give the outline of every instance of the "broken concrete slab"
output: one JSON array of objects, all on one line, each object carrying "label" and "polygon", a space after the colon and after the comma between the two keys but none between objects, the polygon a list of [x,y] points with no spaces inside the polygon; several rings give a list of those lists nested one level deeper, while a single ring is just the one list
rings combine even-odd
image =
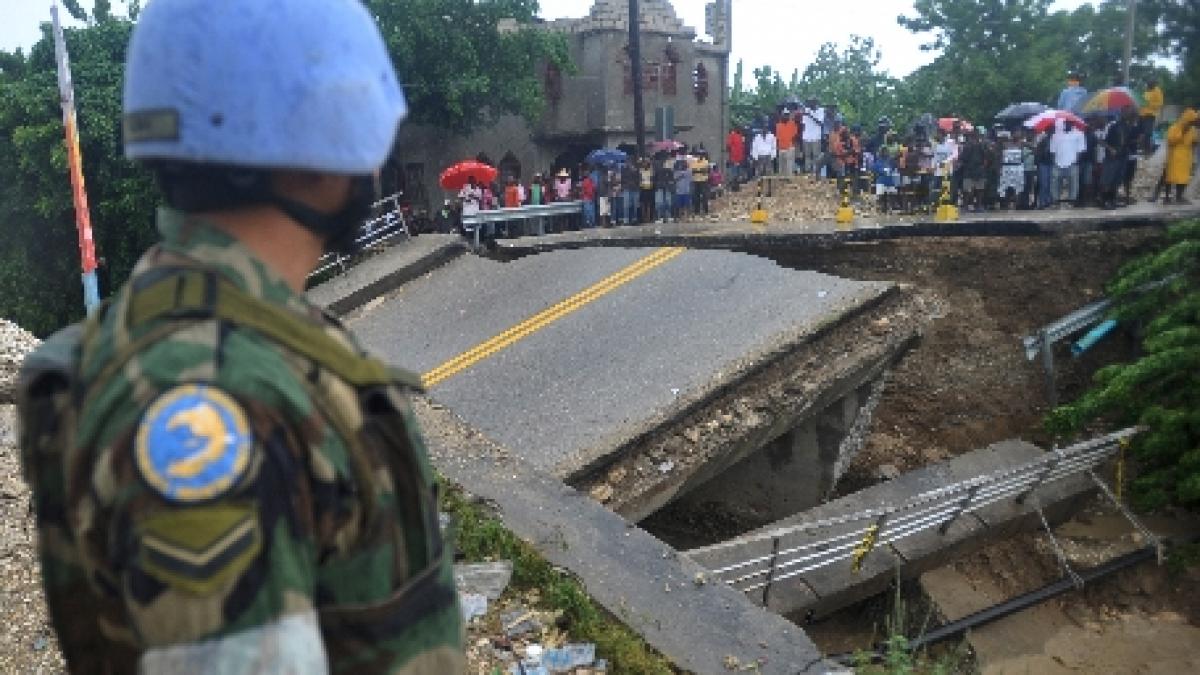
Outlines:
[{"label": "broken concrete slab", "polygon": [[550,563],[566,568],[581,581],[590,595],[681,669],[699,673],[721,673],[730,656],[745,664],[758,663],[760,673],[809,673],[846,672],[827,662],[801,629],[780,616],[758,606],[730,587],[706,581],[704,568],[547,473],[516,457],[515,453],[474,430],[448,410],[422,399],[416,402],[415,411],[425,433],[434,464],[443,475],[476,496],[494,504],[506,526],[533,545]]},{"label": "broken concrete slab", "polygon": [[465,242],[458,235],[438,234],[424,234],[388,247],[380,252],[367,255],[344,272],[306,291],[309,300],[337,315],[343,315],[423,275],[466,251]]},{"label": "broken concrete slab", "polygon": [[[1005,441],[900,476],[723,543],[686,552],[709,570],[719,570],[752,559],[832,540],[831,544],[812,548],[813,563],[820,562],[820,552],[839,548],[844,552],[861,546],[868,549],[858,570],[847,560],[837,561],[789,578],[779,579],[806,566],[806,562],[777,570],[769,593],[768,606],[784,613],[818,617],[882,591],[900,574],[907,579],[943,563],[966,546],[1039,523],[1035,504],[1041,504],[1048,520],[1059,521],[1075,509],[1094,486],[1083,476],[1071,476],[1040,486],[1036,498],[1021,503],[1012,498],[1001,499],[976,511],[961,514],[941,531],[937,527],[887,543],[867,547],[869,522],[854,515],[907,502],[932,490],[1018,466],[1046,456],[1045,450],[1021,441]],[[776,545],[769,537],[745,546],[738,543],[775,531],[783,532]],[[815,522],[830,523],[818,530],[791,531],[787,528]],[[759,588],[748,595],[761,602],[763,591]]]}]

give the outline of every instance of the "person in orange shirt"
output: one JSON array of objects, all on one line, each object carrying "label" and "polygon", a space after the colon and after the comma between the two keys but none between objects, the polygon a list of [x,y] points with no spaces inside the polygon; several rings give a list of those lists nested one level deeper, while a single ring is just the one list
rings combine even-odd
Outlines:
[{"label": "person in orange shirt", "polygon": [[507,184],[504,191],[504,208],[515,208],[521,206],[521,191],[514,176],[509,176],[507,180]]},{"label": "person in orange shirt", "polygon": [[779,173],[786,176],[794,176],[796,155],[795,140],[799,133],[799,128],[794,120],[792,120],[790,111],[785,109],[776,125],[776,135],[778,154]]}]

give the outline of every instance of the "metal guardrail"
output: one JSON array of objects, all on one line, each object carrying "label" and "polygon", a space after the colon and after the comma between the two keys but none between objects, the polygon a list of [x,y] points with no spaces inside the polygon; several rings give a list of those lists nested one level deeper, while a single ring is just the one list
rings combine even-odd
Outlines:
[{"label": "metal guardrail", "polygon": [[[364,223],[363,232],[355,241],[359,250],[383,243],[402,233],[406,239],[412,237],[399,204],[400,193],[395,193],[372,204],[373,211],[386,206],[391,208],[376,217],[368,220]],[[324,255],[318,260],[317,267],[306,277],[310,279],[331,269],[337,268],[343,273],[347,268],[347,263],[356,257],[331,252]]]},{"label": "metal guardrail", "polygon": [[481,211],[472,215],[462,217],[463,231],[473,232],[474,244],[477,248],[481,245],[481,231],[488,227],[494,235],[497,226],[502,224],[519,223],[523,226],[528,221],[534,221],[538,226],[538,235],[544,234],[544,217],[582,215],[583,201],[569,201],[567,202],[558,202],[542,205],[533,205],[511,208],[504,208]]},{"label": "metal guardrail", "polygon": [[[1048,453],[1045,457],[1011,468],[993,472],[919,494],[900,505],[872,508],[841,516],[779,528],[689,551],[689,555],[722,550],[752,549],[756,552],[747,559],[709,571],[714,578],[746,593],[760,591],[765,606],[772,584],[848,560],[855,572],[875,548],[936,527],[942,535],[960,517],[1006,499],[1012,499],[1020,503],[1031,497],[1036,501],[1036,490],[1044,484],[1082,473],[1088,473],[1099,483],[1092,469],[1116,453],[1122,444],[1138,432],[1137,428],[1129,428]],[[770,542],[770,553],[765,553],[765,542]],[[829,529],[835,533],[819,536]]]},{"label": "metal guardrail", "polygon": [[1036,333],[1022,338],[1027,360],[1033,361],[1046,345],[1051,345],[1102,321],[1112,304],[1112,300],[1102,299],[1074,311],[1042,328]]}]

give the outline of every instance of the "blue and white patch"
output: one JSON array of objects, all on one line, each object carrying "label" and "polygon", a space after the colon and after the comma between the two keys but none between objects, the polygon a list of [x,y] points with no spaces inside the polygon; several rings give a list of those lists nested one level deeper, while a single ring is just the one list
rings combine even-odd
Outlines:
[{"label": "blue and white patch", "polygon": [[163,394],[145,411],[138,429],[135,444],[136,462],[139,472],[148,485],[168,500],[179,503],[201,502],[224,495],[234,488],[249,469],[253,444],[245,413],[240,405],[224,391],[202,384],[188,384],[174,387]]}]

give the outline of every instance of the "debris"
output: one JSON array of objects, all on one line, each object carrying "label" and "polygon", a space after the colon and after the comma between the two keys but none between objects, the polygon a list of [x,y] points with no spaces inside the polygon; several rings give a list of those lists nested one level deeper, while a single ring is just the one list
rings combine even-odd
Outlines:
[{"label": "debris", "polygon": [[612,498],[614,491],[611,485],[604,483],[600,483],[593,487],[589,492],[591,498],[602,503],[606,503]]},{"label": "debris", "polygon": [[693,427],[683,430],[683,437],[690,443],[694,444],[699,442],[701,435],[699,430]]},{"label": "debris", "polygon": [[657,467],[660,473],[665,474],[670,472],[675,466],[674,461],[670,460],[666,460],[661,463]]},{"label": "debris", "polygon": [[459,595],[460,603],[460,608],[462,612],[464,621],[469,623],[473,619],[485,615],[488,608],[488,596],[477,593],[465,593],[460,591]]},{"label": "debris", "polygon": [[609,484],[618,484],[627,476],[627,470],[623,467],[615,467],[608,472],[606,479]]},{"label": "debris", "polygon": [[512,561],[505,560],[496,562],[469,564],[454,564],[454,576],[456,585],[460,593],[482,594],[487,600],[494,601],[498,599],[511,580],[513,569]]},{"label": "debris", "polygon": [[723,660],[723,665],[727,670],[734,671],[740,667],[740,661],[735,655],[726,655]]},{"label": "debris", "polygon": [[533,634],[540,634],[543,625],[537,620],[534,612],[519,607],[501,614],[501,623],[506,637],[513,638]]},{"label": "debris", "polygon": [[548,650],[542,655],[541,662],[550,673],[568,672],[573,668],[591,666],[595,660],[596,648],[594,643],[568,643],[562,647]]},{"label": "debris", "polygon": [[890,328],[890,320],[886,317],[882,317],[871,322],[870,329],[873,334],[884,334],[888,332]]},{"label": "debris", "polygon": [[894,464],[886,463],[877,467],[876,472],[877,479],[881,481],[887,481],[892,480],[900,476],[901,472]]},{"label": "debris", "polygon": [[707,583],[707,579],[704,572],[697,572],[693,580],[694,585],[698,587],[703,586]]}]

